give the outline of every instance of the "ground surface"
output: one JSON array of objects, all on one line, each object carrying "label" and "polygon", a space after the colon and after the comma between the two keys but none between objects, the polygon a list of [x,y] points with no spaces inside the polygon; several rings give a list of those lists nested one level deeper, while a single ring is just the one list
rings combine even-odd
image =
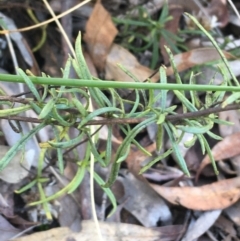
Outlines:
[{"label": "ground surface", "polygon": [[[192,116],[187,123],[184,116],[180,117],[188,103],[173,91],[165,92],[160,90],[140,92],[129,89],[118,89],[117,108],[120,104],[119,99],[124,99],[125,122],[133,120],[138,114],[131,116],[132,112],[140,113],[148,109],[157,111],[159,115],[159,122],[148,125],[139,131],[129,148],[124,149],[125,156],[111,189],[102,189],[101,185],[111,176],[111,168],[128,133],[136,128],[138,121],[128,125],[129,129],[121,129],[123,123],[120,117],[109,121],[107,115],[98,115],[97,120],[102,119],[101,129],[94,147],[89,144],[92,138],[84,136],[73,146],[54,148],[47,144],[49,140],[56,142],[61,139],[66,142],[79,136],[79,132],[74,124],[69,128],[54,123],[45,127],[16,152],[6,168],[0,172],[0,241],[12,239],[21,240],[102,240],[138,240],[165,240],[203,241],[214,240],[239,240],[240,192],[240,161],[239,156],[240,132],[238,98],[231,110],[211,115],[231,93],[223,94],[220,100],[216,92],[181,92],[192,104],[187,109],[195,108],[193,112],[200,113],[198,117]],[[61,25],[74,47],[80,30],[82,37],[81,45],[87,65],[92,76],[104,80],[150,82],[158,83],[163,81],[166,74],[168,83],[179,83],[177,71],[182,82],[187,84],[210,85],[230,84],[231,77],[219,54],[207,36],[183,12],[191,13],[215,39],[223,54],[228,60],[234,76],[239,77],[239,32],[240,22],[229,3],[223,0],[202,1],[198,0],[180,1],[169,0],[166,6],[161,0],[149,1],[136,0],[112,1],[103,0],[102,2],[91,1],[60,19]],[[0,35],[0,73],[16,74],[16,68],[29,69],[33,75],[40,76],[44,73],[52,77],[62,77],[62,71],[70,55],[74,58],[74,54],[66,41],[58,24],[54,20],[49,23],[38,27],[13,34],[5,35]],[[1,25],[3,29],[20,29],[44,22],[52,17],[47,8],[46,1],[2,0],[0,4]],[[21,138],[35,128],[31,118],[37,118],[37,124],[50,116],[51,112],[47,112],[45,107],[45,113],[38,114],[34,111],[22,112],[20,123],[18,115],[1,114],[1,129],[3,134],[0,140],[0,164]],[[1,109],[13,108],[27,105],[27,102],[9,98],[12,96],[25,99],[35,97],[26,85],[0,82],[1,94],[6,99],[1,99]],[[73,96],[74,89],[70,89],[61,96],[64,101],[69,100],[71,107],[66,114],[63,110],[57,109],[65,121],[70,121],[73,115],[79,116],[79,105],[74,106],[71,101],[76,97],[81,106],[87,106],[82,94],[87,93],[85,89]],[[95,150],[95,172],[103,182],[97,181],[94,187],[94,201],[98,224],[92,220],[93,214],[91,200],[88,150]],[[76,0],[58,1],[50,0],[50,7],[56,15],[63,13],[80,3]],[[30,207],[29,204],[52,195],[69,186],[72,179],[76,185],[75,191],[67,194],[70,188],[63,191],[63,195],[48,202]],[[209,156],[202,153],[203,145],[200,140],[207,140],[219,172],[216,177]],[[43,103],[39,105],[42,109],[59,90],[60,86],[51,86]],[[177,106],[172,112],[165,113],[176,117],[177,121],[162,115],[163,109],[171,106]],[[214,123],[211,118],[216,118],[234,123],[230,126]],[[165,46],[171,49],[176,67],[175,73]],[[117,206],[116,211],[110,216],[114,201],[109,200],[109,193],[114,195]],[[73,68],[68,72],[68,78],[79,78]],[[98,109],[100,105],[92,95],[93,111]],[[103,93],[111,102],[113,95],[106,88]],[[185,175],[181,160],[186,163],[190,176]],[[17,194],[16,192],[30,183],[28,190]],[[41,97],[44,92],[42,86],[35,86]],[[101,160],[110,162],[107,168],[102,167]],[[140,176],[139,172],[147,164],[149,168]],[[151,156],[141,150],[140,145],[153,155]],[[83,169],[82,179],[75,175]],[[156,99],[149,107],[150,96]],[[158,70],[160,66],[163,74],[160,79]],[[126,72],[119,68],[118,63],[122,65]],[[239,9],[239,3],[235,0],[236,8]],[[170,126],[170,134],[165,130]],[[162,105],[165,93],[167,97]],[[59,165],[61,158],[63,165]]]}]

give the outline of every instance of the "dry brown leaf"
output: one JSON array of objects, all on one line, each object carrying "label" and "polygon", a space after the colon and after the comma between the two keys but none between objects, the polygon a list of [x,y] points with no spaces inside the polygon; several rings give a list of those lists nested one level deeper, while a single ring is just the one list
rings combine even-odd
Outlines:
[{"label": "dry brown leaf", "polygon": [[0,215],[0,231],[1,229],[0,241],[3,241],[12,240],[12,238],[21,232],[23,231],[20,229],[15,228],[12,224],[9,223],[9,222],[4,216]]},{"label": "dry brown leaf", "polygon": [[84,35],[84,39],[87,44],[89,52],[91,56],[96,67],[102,70],[104,69],[105,65],[106,58],[108,54],[114,39],[118,32],[115,26],[112,21],[111,16],[102,5],[98,0],[86,25],[86,34]]},{"label": "dry brown leaf", "polygon": [[[215,160],[216,161],[217,161],[230,158],[236,156],[240,154],[240,147],[239,149],[240,143],[240,132],[238,132],[224,138],[223,140],[218,142],[212,149],[212,154]],[[211,163],[211,161],[208,155],[206,155],[204,159],[202,161],[198,170],[196,174],[195,180],[197,181],[199,176],[201,172],[204,168],[207,165]]]},{"label": "dry brown leaf", "polygon": [[220,229],[226,233],[231,235],[232,237],[236,237],[237,233],[235,228],[234,227],[234,223],[230,220],[224,216],[222,214],[215,223],[214,226]]},{"label": "dry brown leaf", "polygon": [[[143,177],[148,179],[149,180],[157,182],[167,182],[163,185],[166,186],[169,184],[171,184],[168,186],[175,186],[180,180],[178,179],[182,179],[184,175],[182,171],[177,168],[158,163],[156,167],[152,167],[152,168],[143,173]],[[171,183],[174,182],[174,184]]]},{"label": "dry brown leaf", "polygon": [[229,20],[229,17],[227,5],[227,0],[212,0],[209,7],[208,6],[207,10],[210,16],[215,16],[217,17],[217,21],[220,27],[224,27],[228,24]]},{"label": "dry brown leaf", "polygon": [[199,217],[195,220],[195,219],[193,216],[192,219],[191,223],[188,227],[188,229],[185,234],[181,241],[189,241],[198,240],[198,238],[202,236],[205,232],[207,232],[210,228],[216,221],[220,214],[221,214],[222,210],[211,210],[213,211],[202,212]]},{"label": "dry brown leaf", "polygon": [[199,4],[198,4],[194,1],[177,0],[176,0],[170,0],[168,1],[170,6],[170,4],[172,5],[176,4],[181,6],[182,8],[183,6],[184,11],[193,12],[198,12],[200,11],[199,6]]},{"label": "dry brown leaf", "polygon": [[238,200],[240,196],[240,177],[235,178],[223,180],[199,187],[165,187],[154,184],[150,184],[153,189],[160,195],[170,202],[174,204],[183,206],[189,209],[198,210],[204,210],[202,211],[221,209],[227,208]]},{"label": "dry brown leaf", "polygon": [[[136,225],[120,223],[115,223],[99,222],[100,227],[104,240],[111,241],[116,241],[120,240],[125,241],[153,241],[158,240],[169,241],[173,241],[181,234],[183,226],[179,225],[166,226],[158,228],[151,229]],[[27,236],[21,238],[13,239],[16,241],[53,241],[63,241],[70,240],[79,241],[100,240],[96,230],[94,222],[91,220],[86,220],[82,222],[82,231],[78,233],[74,233],[68,228],[57,228],[42,232],[40,232]]]},{"label": "dry brown leaf", "polygon": [[237,202],[225,210],[224,211],[224,212],[229,219],[233,221],[232,222],[237,226],[240,226],[240,201]]},{"label": "dry brown leaf", "polygon": [[[199,65],[204,64],[208,62],[220,60],[221,58],[219,54],[215,48],[210,47],[208,48],[200,48],[191,50],[174,56],[174,60],[178,71],[179,72],[186,70],[197,65]],[[225,51],[223,51],[224,54],[227,59],[234,58],[231,54]],[[168,76],[173,74],[173,70],[172,67],[168,67],[167,70],[167,74]]]},{"label": "dry brown leaf", "polygon": [[[111,49],[109,55],[107,56],[106,63],[106,70],[105,68],[106,74],[105,72],[106,79],[113,79],[119,81],[133,82],[133,79],[130,77],[123,71],[119,68],[118,64],[119,64],[123,65],[126,69],[132,73],[137,77],[139,81],[143,81],[148,78],[148,77],[154,73],[154,71],[145,66],[141,65],[133,54],[132,54],[127,50],[119,45],[115,44],[114,44]],[[153,82],[157,82],[160,76],[156,75],[152,78],[151,78]]]},{"label": "dry brown leaf", "polygon": [[123,184],[124,190],[124,196],[118,200],[118,204],[124,202],[124,209],[133,215],[140,223],[146,227],[153,227],[157,226],[159,219],[163,225],[171,224],[172,220],[172,216],[168,206],[164,200],[153,190],[148,185],[147,181],[141,181],[136,179],[134,175],[127,171],[121,170],[121,176],[118,180]]},{"label": "dry brown leaf", "polygon": [[[120,69],[118,65],[119,64],[123,65],[127,70],[134,74],[139,81],[143,81],[153,74],[154,71],[140,64],[137,60],[135,56],[131,54],[128,50],[118,45],[114,44],[111,49],[107,57],[105,70],[106,72],[106,79],[112,79],[120,81],[132,82],[134,80]],[[190,51],[176,55],[175,54],[174,59],[178,72],[186,70],[197,65],[204,64],[208,62],[220,60],[221,58],[216,49],[211,47],[203,48],[194,49]],[[151,78],[152,82],[159,82],[159,75],[157,74]],[[166,72],[168,76],[172,75],[173,71],[172,67],[168,67]],[[227,59],[234,58],[229,52],[223,51]]]}]

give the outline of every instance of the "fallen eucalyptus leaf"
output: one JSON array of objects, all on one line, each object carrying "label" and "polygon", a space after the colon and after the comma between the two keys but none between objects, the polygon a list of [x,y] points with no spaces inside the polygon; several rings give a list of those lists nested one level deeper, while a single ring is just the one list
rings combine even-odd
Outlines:
[{"label": "fallen eucalyptus leaf", "polygon": [[240,177],[235,178],[226,179],[206,185],[198,187],[166,187],[154,184],[150,184],[153,189],[161,196],[170,202],[176,205],[180,205],[185,207],[189,209],[197,210],[201,210],[205,211],[210,210],[224,209],[230,206],[234,203],[239,200],[240,196],[240,184],[239,186]]},{"label": "fallen eucalyptus leaf", "polygon": [[[12,183],[17,183],[27,176],[28,174],[28,170],[30,167],[30,166],[27,160],[30,157],[34,155],[34,150],[30,149],[24,153],[22,153],[22,151],[17,152],[17,153],[12,159],[9,163],[0,173],[0,179],[4,180],[5,182]],[[11,147],[1,145],[0,148],[0,159],[9,151]],[[23,157],[22,155],[24,155],[24,159]]]}]

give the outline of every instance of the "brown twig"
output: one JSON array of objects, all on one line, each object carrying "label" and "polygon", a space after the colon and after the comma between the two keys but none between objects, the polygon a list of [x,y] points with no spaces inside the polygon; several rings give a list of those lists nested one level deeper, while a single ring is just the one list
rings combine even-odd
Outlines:
[{"label": "brown twig", "polygon": [[[170,115],[166,116],[166,120],[173,122],[178,121],[180,121],[184,119],[190,119],[205,116],[213,113],[217,113],[230,110],[240,109],[240,104],[232,104],[222,108],[221,106],[213,107],[207,109],[201,110],[194,112],[183,113],[174,115]],[[104,118],[100,120],[90,120],[86,125],[105,125],[114,124],[136,124],[146,120],[146,116],[141,118]],[[29,104],[30,101],[34,101],[32,99],[28,99],[20,98],[5,96],[0,96],[0,101],[5,101],[16,102],[24,104]],[[38,123],[42,123],[43,120],[42,120],[35,118],[20,116],[10,116],[10,119],[13,120],[25,122]],[[77,110],[70,108],[72,109],[65,110],[68,112],[77,113]],[[2,116],[0,119],[9,119],[9,116]],[[75,122],[74,127],[77,127],[79,124],[79,122]],[[55,122],[52,123],[55,124],[59,125],[59,123]]]}]

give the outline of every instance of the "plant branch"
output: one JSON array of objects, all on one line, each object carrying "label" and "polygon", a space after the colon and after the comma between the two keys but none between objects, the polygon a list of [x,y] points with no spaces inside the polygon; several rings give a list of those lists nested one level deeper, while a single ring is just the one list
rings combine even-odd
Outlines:
[{"label": "plant branch", "polygon": [[[223,107],[219,106],[193,112],[183,113],[174,115],[170,115],[166,116],[166,120],[173,122],[180,121],[184,119],[191,119],[209,115],[209,114],[222,112],[224,111],[240,109],[240,104],[232,104],[223,108]],[[136,124],[141,122],[147,119],[146,117],[141,117],[143,118],[104,118],[100,120],[90,120],[86,125],[100,125],[119,124]],[[1,116],[0,119],[7,119],[26,122],[37,123],[41,123],[45,120],[42,120],[35,118],[20,116]],[[6,100],[10,101],[11,99],[17,102],[24,103],[22,102],[29,103],[24,101],[25,100],[21,98],[5,97],[5,101]],[[74,124],[74,127],[77,127],[79,125],[79,121]],[[52,123],[55,124],[59,125],[56,121]],[[0,101],[4,98],[0,97]],[[14,99],[19,99],[17,100]]]}]

